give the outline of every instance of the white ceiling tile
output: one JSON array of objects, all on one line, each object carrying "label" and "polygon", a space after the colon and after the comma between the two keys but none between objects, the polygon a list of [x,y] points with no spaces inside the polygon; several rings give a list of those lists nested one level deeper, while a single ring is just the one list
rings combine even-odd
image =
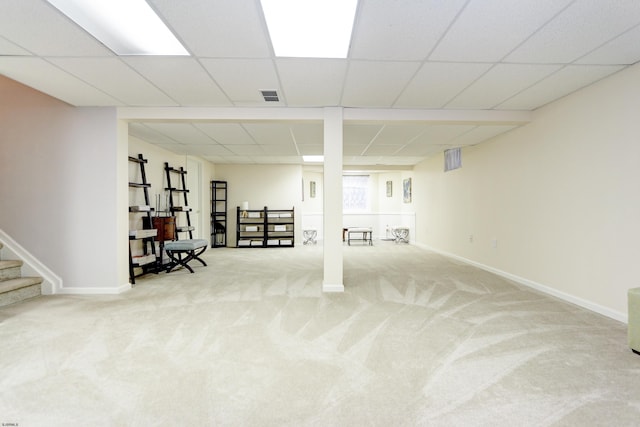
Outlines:
[{"label": "white ceiling tile", "polygon": [[323,145],[324,141],[324,131],[323,124],[319,123],[295,123],[290,126],[291,131],[297,145],[318,144]]},{"label": "white ceiling tile", "polygon": [[533,63],[570,63],[595,49],[636,25],[640,22],[640,3],[636,0],[616,0],[614,4],[600,0],[577,0],[566,9],[547,25],[525,42],[505,59],[510,62]]},{"label": "white ceiling tile", "polygon": [[288,106],[316,106],[339,105],[341,95],[347,67],[347,60],[321,59],[290,59],[277,59],[276,64],[282,87]]},{"label": "white ceiling tile", "polygon": [[157,144],[175,144],[178,142],[157,130],[150,128],[143,123],[130,122],[128,125],[128,132],[129,134],[147,142]]},{"label": "white ceiling tile", "polygon": [[359,143],[361,144],[356,144],[344,145],[343,148],[343,154],[346,156],[359,156],[365,151],[369,144],[363,144]]},{"label": "white ceiling tile", "polygon": [[342,102],[343,106],[352,107],[391,107],[416,71],[420,64],[416,62],[388,62],[350,61]]},{"label": "white ceiling tile", "polygon": [[41,56],[87,55],[98,56],[113,56],[113,53],[47,2],[42,0],[2,0],[0,7],[0,35],[24,49]]},{"label": "white ceiling tile", "polygon": [[472,130],[450,141],[448,145],[453,146],[464,146],[478,144],[488,139],[509,131],[514,129],[519,126],[503,125],[487,125],[485,126],[478,126]]},{"label": "white ceiling tile", "polygon": [[270,156],[266,155],[268,156],[253,157],[254,162],[264,164],[300,164],[301,160],[300,156]]},{"label": "white ceiling tile", "polygon": [[266,155],[273,156],[296,156],[300,155],[293,144],[276,144],[274,145],[263,145],[261,146]]},{"label": "white ceiling tile", "polygon": [[577,90],[620,70],[622,66],[588,66],[584,65],[580,66],[572,66],[571,65],[562,69],[499,105],[498,109],[509,109],[532,110]]},{"label": "white ceiling tile", "polygon": [[188,155],[187,150],[187,146],[180,144],[176,143],[172,144],[158,143],[157,146],[168,151],[184,156]]},{"label": "white ceiling tile", "polygon": [[402,147],[398,145],[389,145],[375,144],[368,147],[364,154],[367,156],[393,155]]},{"label": "white ceiling tile", "polygon": [[397,155],[402,156],[417,156],[421,157],[428,156],[444,151],[445,147],[439,145],[413,143],[411,144],[401,148],[397,153]]},{"label": "white ceiling tile", "polygon": [[201,156],[222,156],[232,154],[227,148],[221,145],[215,144],[205,144],[203,145],[186,145],[184,148],[184,153],[188,155]]},{"label": "white ceiling tile", "polygon": [[391,157],[384,157],[380,158],[378,164],[382,165],[403,166],[412,166],[418,163],[424,159],[419,156],[413,156],[395,155]]},{"label": "white ceiling tile", "polygon": [[378,135],[373,142],[375,146],[379,144],[384,145],[404,145],[416,138],[426,130],[427,125],[421,124],[387,124]]},{"label": "white ceiling tile", "polygon": [[234,154],[244,156],[264,156],[265,152],[260,145],[252,145],[230,145],[226,147]]},{"label": "white ceiling tile", "polygon": [[190,123],[158,123],[155,122],[151,123],[146,123],[147,127],[165,135],[178,143],[187,145],[192,144],[200,145],[201,144],[215,144],[215,142],[205,134]]},{"label": "white ceiling tile", "polygon": [[354,34],[351,45],[350,56],[355,59],[403,60],[421,60],[425,58],[435,45],[465,2],[465,0],[442,1],[438,0],[404,0],[401,5],[391,5],[386,1],[360,1],[360,12],[356,19],[354,27]]},{"label": "white ceiling tile", "polygon": [[416,139],[412,141],[411,145],[417,144],[424,145],[438,145],[445,144],[455,138],[475,128],[475,125],[431,125],[426,127],[423,133],[419,135]]},{"label": "white ceiling tile", "polygon": [[257,105],[265,105],[265,102],[261,95],[260,90],[270,89],[279,90],[280,88],[276,71],[272,60],[254,59],[213,59],[203,58],[201,62],[226,95],[235,103],[247,103]]},{"label": "white ceiling tile", "polygon": [[298,150],[299,148],[300,155],[323,155],[324,153],[324,146],[321,144],[305,144],[303,145],[298,145]]},{"label": "white ceiling tile", "polygon": [[222,164],[226,163],[225,157],[223,156],[200,156],[204,159],[214,164]]},{"label": "white ceiling tile", "polygon": [[285,123],[273,122],[275,123],[248,123],[243,126],[258,144],[270,145],[277,144],[292,144],[293,140],[290,129],[289,124]]},{"label": "white ceiling tile", "polygon": [[228,99],[203,68],[194,58],[188,57],[131,56],[121,58],[149,81],[173,99],[183,106],[230,106],[231,102]]},{"label": "white ceiling tile", "polygon": [[7,40],[0,36],[0,56],[30,56],[31,54],[30,52]]},{"label": "white ceiling tile", "polygon": [[567,5],[572,0],[505,1],[501,0],[471,0],[430,56],[429,60],[473,62],[489,62],[498,61],[510,52]]},{"label": "white ceiling tile", "polygon": [[441,108],[465,88],[489,69],[492,64],[454,63],[445,63],[429,62],[424,64],[403,92],[394,106],[404,108]]},{"label": "white ceiling tile", "polygon": [[238,156],[230,155],[228,156],[224,156],[224,160],[219,163],[224,164],[252,164],[257,163],[251,158],[247,156]]},{"label": "white ceiling tile", "polygon": [[[43,0],[0,0],[0,73],[76,106],[246,106],[263,108],[344,106],[372,109],[380,107],[408,108],[533,109],[617,71],[617,65],[635,63],[640,59],[640,3],[636,0],[616,0],[613,6],[602,0],[551,0],[508,2],[500,0],[360,0],[351,46],[351,56],[345,60],[274,58],[258,0],[188,0],[148,0],[193,55],[189,57],[118,57]],[[181,155],[191,154],[226,163],[300,163],[299,154],[321,154],[323,150],[323,128],[321,122],[201,121],[192,124],[176,120],[165,123],[130,123],[130,138],[156,143]],[[366,166],[380,164],[410,165],[447,147],[479,143],[511,127],[456,125],[418,125],[414,122],[348,121],[344,129],[345,162]],[[259,89],[277,89],[283,101],[276,103],[264,103]],[[558,63],[569,59],[588,66],[580,67]],[[437,60],[423,61],[430,51]]]},{"label": "white ceiling tile", "polygon": [[245,145],[256,144],[252,137],[248,134],[241,124],[237,123],[195,123],[194,125],[214,140],[221,144],[227,145],[238,144]]},{"label": "white ceiling tile", "polygon": [[57,66],[99,89],[116,99],[128,105],[133,106],[145,105],[150,106],[175,106],[176,102],[172,100],[129,67],[118,58],[50,58],[49,60]]},{"label": "white ceiling tile", "polygon": [[499,64],[494,67],[460,94],[453,100],[447,104],[447,108],[484,109],[490,109],[510,98],[549,75],[561,67],[557,65],[537,65],[515,64]]},{"label": "white ceiling tile", "polygon": [[56,98],[75,106],[121,106],[124,104],[94,87],[63,71],[44,60],[33,57],[0,57],[0,73],[8,77]]},{"label": "white ceiling tile", "polygon": [[362,145],[367,146],[383,128],[383,124],[344,124],[343,141],[344,146],[355,145],[353,146]]},{"label": "white ceiling tile", "polygon": [[198,56],[205,57],[225,57],[230,58],[269,57],[271,53],[269,38],[264,36],[266,31],[258,1],[219,0],[213,1],[191,1],[187,3],[174,0],[148,0],[170,26],[189,51]]},{"label": "white ceiling tile", "polygon": [[640,25],[639,25],[612,40],[577,60],[576,63],[581,64],[600,64],[605,65],[628,64],[634,64],[640,60],[640,49],[637,47],[640,46]]}]

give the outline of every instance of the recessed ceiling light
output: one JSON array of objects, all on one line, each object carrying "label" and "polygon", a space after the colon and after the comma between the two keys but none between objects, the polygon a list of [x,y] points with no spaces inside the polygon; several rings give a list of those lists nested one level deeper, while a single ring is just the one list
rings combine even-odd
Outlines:
[{"label": "recessed ceiling light", "polygon": [[313,163],[322,163],[324,160],[324,156],[322,155],[303,155],[302,157],[304,162]]},{"label": "recessed ceiling light", "polygon": [[347,58],[351,36],[357,5],[357,0],[261,0],[262,6],[273,46],[275,55],[281,57]]},{"label": "recessed ceiling light", "polygon": [[144,0],[46,0],[51,4],[118,55],[190,55],[166,26],[159,17]]}]

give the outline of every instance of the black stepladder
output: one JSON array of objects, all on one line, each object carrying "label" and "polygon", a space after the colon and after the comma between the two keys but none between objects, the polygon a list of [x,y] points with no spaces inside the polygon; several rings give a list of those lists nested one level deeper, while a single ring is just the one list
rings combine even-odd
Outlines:
[{"label": "black stepladder", "polygon": [[[175,239],[180,241],[180,234],[187,233],[188,235],[188,239],[193,239],[193,233],[194,228],[191,224],[190,215],[191,209],[188,205],[188,195],[189,191],[186,186],[186,176],[187,172],[182,166],[178,169],[168,166],[170,165],[165,161],[165,168],[167,183],[165,190],[169,192],[169,209],[172,214],[176,216],[176,225],[175,229],[176,233]],[[177,214],[183,212],[186,216],[186,225],[178,226]],[[178,186],[172,185],[172,175],[178,175],[179,181]],[[178,203],[173,197],[182,193],[182,201]]]},{"label": "black stepladder", "polygon": [[[140,182],[129,182],[129,188],[137,188],[143,190],[144,200],[144,204],[136,204],[128,206],[130,215],[143,215],[142,220],[142,228],[129,230],[129,267],[130,283],[134,285],[136,277],[152,272],[157,272],[157,260],[155,246],[155,238],[157,231],[152,225],[152,213],[154,209],[150,206],[149,191],[151,184],[147,182],[145,168],[147,161],[142,154],[138,154],[138,157],[129,156],[129,162],[138,164],[140,173]],[[142,254],[134,256],[132,252],[132,245],[137,244],[134,242],[141,242],[142,246]],[[141,273],[136,274],[136,269],[142,269]]]}]

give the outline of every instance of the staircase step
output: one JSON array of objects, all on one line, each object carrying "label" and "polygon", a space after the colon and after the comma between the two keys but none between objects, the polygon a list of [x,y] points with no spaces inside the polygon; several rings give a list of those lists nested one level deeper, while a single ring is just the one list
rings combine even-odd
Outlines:
[{"label": "staircase step", "polygon": [[11,279],[17,278],[21,276],[21,269],[23,262],[19,260],[6,260],[4,261],[0,261],[0,281],[10,280]]},{"label": "staircase step", "polygon": [[3,306],[11,304],[41,295],[41,288],[42,278],[38,277],[23,277],[5,280],[0,282],[0,306]]}]

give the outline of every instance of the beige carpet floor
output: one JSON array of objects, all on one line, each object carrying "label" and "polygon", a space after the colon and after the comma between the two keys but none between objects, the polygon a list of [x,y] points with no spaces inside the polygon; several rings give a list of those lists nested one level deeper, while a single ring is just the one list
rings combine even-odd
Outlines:
[{"label": "beige carpet floor", "polygon": [[374,246],[345,246],[345,293],[322,295],[322,247],[253,249],[214,248],[204,254],[209,267],[196,266],[194,275],[184,270],[141,278],[133,290],[118,296],[46,296],[0,309],[0,423],[34,426],[640,426],[640,358],[628,349],[625,325],[411,245],[376,242]]}]

